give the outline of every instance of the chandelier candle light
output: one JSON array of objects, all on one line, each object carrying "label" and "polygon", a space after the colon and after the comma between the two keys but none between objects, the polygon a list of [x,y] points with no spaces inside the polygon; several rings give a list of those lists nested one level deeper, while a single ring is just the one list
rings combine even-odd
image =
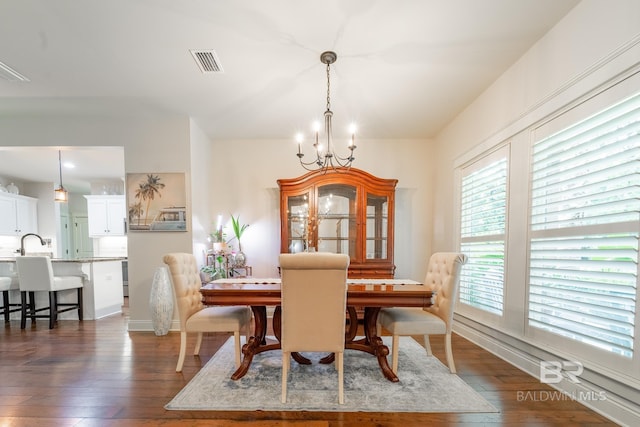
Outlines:
[{"label": "chandelier candle light", "polygon": [[350,168],[355,159],[353,153],[356,148],[355,141],[355,125],[351,123],[350,130],[351,136],[348,144],[349,154],[345,157],[338,156],[335,152],[332,142],[332,119],[333,113],[330,108],[330,65],[336,61],[337,57],[336,53],[331,51],[326,51],[321,54],[320,58],[322,63],[326,64],[327,84],[326,110],[324,113],[325,124],[326,148],[319,142],[320,123],[314,123],[315,141],[313,145],[316,155],[316,159],[310,162],[304,162],[302,150],[303,135],[300,133],[296,135],[296,140],[298,144],[298,151],[297,156],[304,169],[309,170],[319,170],[324,169],[326,171],[330,169],[337,171],[342,168]]}]

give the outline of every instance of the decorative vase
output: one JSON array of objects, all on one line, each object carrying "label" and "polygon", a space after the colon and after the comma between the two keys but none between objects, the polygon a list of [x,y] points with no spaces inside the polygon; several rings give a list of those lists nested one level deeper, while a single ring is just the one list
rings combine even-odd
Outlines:
[{"label": "decorative vase", "polygon": [[150,295],[150,307],[152,323],[156,336],[166,335],[169,331],[172,322],[174,303],[173,292],[168,270],[166,266],[162,266],[157,268],[155,272]]},{"label": "decorative vase", "polygon": [[201,281],[204,285],[204,283],[208,283],[214,280],[211,273],[201,271],[200,274]]},{"label": "decorative vase", "polygon": [[241,251],[240,251],[235,254],[234,259],[234,266],[240,268],[245,267],[246,263],[246,255]]},{"label": "decorative vase", "polygon": [[227,250],[227,243],[225,242],[214,242],[213,244],[213,248],[214,252],[219,253],[226,252]]},{"label": "decorative vase", "polygon": [[6,188],[7,191],[12,194],[19,194],[19,190],[17,186],[12,182],[11,182]]}]

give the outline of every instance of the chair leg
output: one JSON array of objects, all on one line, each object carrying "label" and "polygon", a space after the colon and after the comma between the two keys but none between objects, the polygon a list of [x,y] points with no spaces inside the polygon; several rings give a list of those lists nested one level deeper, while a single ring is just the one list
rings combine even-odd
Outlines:
[{"label": "chair leg", "polygon": [[344,352],[338,352],[337,355],[338,380],[339,382],[338,386],[339,388],[339,404],[344,404],[344,365],[343,360]]},{"label": "chair leg", "polygon": [[182,331],[181,332],[181,337],[180,348],[179,357],[176,369],[176,372],[181,372],[182,370],[186,352],[187,334],[186,332]]},{"label": "chair leg", "polygon": [[21,329],[25,329],[26,325],[27,309],[27,293],[26,291],[22,291],[20,292],[21,296],[21,321],[20,325]]},{"label": "chair leg", "polygon": [[4,291],[2,292],[3,298],[3,307],[4,319],[5,323],[9,323],[10,321],[10,312],[9,295],[9,291]]},{"label": "chair leg", "polygon": [[451,333],[447,333],[446,335],[445,333],[445,349],[447,361],[447,363],[451,372],[451,373],[455,374],[456,372],[456,368],[454,362],[452,351],[451,340]]},{"label": "chair leg", "polygon": [[241,348],[240,335],[240,331],[234,331],[235,356],[235,363],[236,369],[240,367],[241,363]]},{"label": "chair leg", "polygon": [[286,404],[287,390],[287,382],[289,365],[290,353],[282,351],[282,387],[281,402]]},{"label": "chair leg", "polygon": [[429,335],[425,334],[424,337],[425,347],[427,355],[430,356],[432,355],[432,351],[431,349]]},{"label": "chair leg", "polygon": [[36,323],[36,318],[35,297],[35,292],[31,291],[28,292],[29,302],[28,304],[30,312],[29,316],[33,325]]},{"label": "chair leg", "polygon": [[53,329],[57,320],[58,314],[57,309],[58,311],[57,298],[57,291],[50,291],[49,294],[49,329]]},{"label": "chair leg", "polygon": [[9,323],[9,291],[2,291],[2,311],[4,314],[4,323]]},{"label": "chair leg", "polygon": [[203,332],[198,332],[197,335],[196,344],[194,350],[194,356],[200,355],[199,354],[202,342],[203,336]]},{"label": "chair leg", "polygon": [[83,289],[84,288],[81,287],[77,288],[78,306],[78,317],[79,321],[83,321]]},{"label": "chair leg", "polygon": [[394,333],[392,340],[392,371],[397,374],[398,370],[398,365],[399,343],[399,335],[395,334]]}]

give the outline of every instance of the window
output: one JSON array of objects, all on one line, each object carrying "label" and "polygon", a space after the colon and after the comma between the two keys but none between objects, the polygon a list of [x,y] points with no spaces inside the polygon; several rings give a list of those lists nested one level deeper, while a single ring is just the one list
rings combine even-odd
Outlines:
[{"label": "window", "polygon": [[632,358],[637,280],[640,209],[640,93],[568,128],[535,142],[533,152],[530,228],[529,302],[528,325],[628,358]]},{"label": "window", "polygon": [[461,192],[461,252],[467,255],[468,260],[461,273],[459,296],[460,302],[493,314],[502,315],[503,311],[504,264],[507,186],[507,152],[505,148],[491,156],[463,169]]}]

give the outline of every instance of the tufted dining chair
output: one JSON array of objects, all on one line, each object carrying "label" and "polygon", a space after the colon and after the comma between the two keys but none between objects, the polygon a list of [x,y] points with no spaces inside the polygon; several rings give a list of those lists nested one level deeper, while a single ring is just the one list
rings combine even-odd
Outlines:
[{"label": "tufted dining chair", "polygon": [[424,335],[425,347],[428,355],[432,355],[429,338],[430,335],[444,335],[447,363],[452,374],[456,373],[451,344],[451,338],[454,308],[458,292],[461,268],[466,262],[467,258],[464,254],[456,253],[435,253],[430,257],[424,285],[435,293],[433,305],[427,308],[384,308],[380,310],[378,317],[378,336],[382,326],[392,334],[392,369],[396,374],[398,370],[399,336],[416,335]]},{"label": "tufted dining chair", "polygon": [[181,340],[180,349],[176,371],[181,373],[186,353],[187,333],[197,333],[197,338],[194,355],[199,354],[204,332],[233,332],[235,348],[235,365],[239,368],[241,360],[240,334],[243,330],[248,337],[250,328],[251,312],[249,306],[203,306],[200,290],[202,284],[196,260],[193,254],[185,253],[168,253],[162,259],[169,269],[179,315]]},{"label": "tufted dining chair", "polygon": [[[83,321],[83,294],[84,278],[80,276],[54,276],[51,260],[48,256],[21,256],[16,258],[16,262],[18,273],[19,287],[21,295],[21,329],[25,329],[28,316],[34,324],[36,318],[49,318],[49,328],[53,329],[58,319],[58,314],[73,310],[78,310],[78,320]],[[58,301],[59,292],[76,289],[77,301],[70,303],[62,303]],[[48,292],[49,305],[45,307],[35,308],[35,292]],[[35,314],[46,310],[49,314]],[[27,303],[27,294],[30,298]]]},{"label": "tufted dining chair", "polygon": [[0,309],[0,313],[3,314],[5,323],[10,323],[10,313],[17,312],[21,310],[21,304],[15,303],[10,303],[10,295],[11,291],[19,290],[19,284],[17,279],[9,276],[0,276],[0,292],[2,293],[3,303]]},{"label": "tufted dining chair", "polygon": [[291,353],[303,351],[312,352],[335,352],[338,375],[339,403],[344,404],[343,378],[344,376],[343,361],[345,342],[345,321],[347,282],[347,270],[351,259],[345,254],[319,253],[298,253],[296,254],[280,254],[279,259],[281,271],[281,311],[282,385],[282,403],[286,403],[288,374],[290,366]]}]

